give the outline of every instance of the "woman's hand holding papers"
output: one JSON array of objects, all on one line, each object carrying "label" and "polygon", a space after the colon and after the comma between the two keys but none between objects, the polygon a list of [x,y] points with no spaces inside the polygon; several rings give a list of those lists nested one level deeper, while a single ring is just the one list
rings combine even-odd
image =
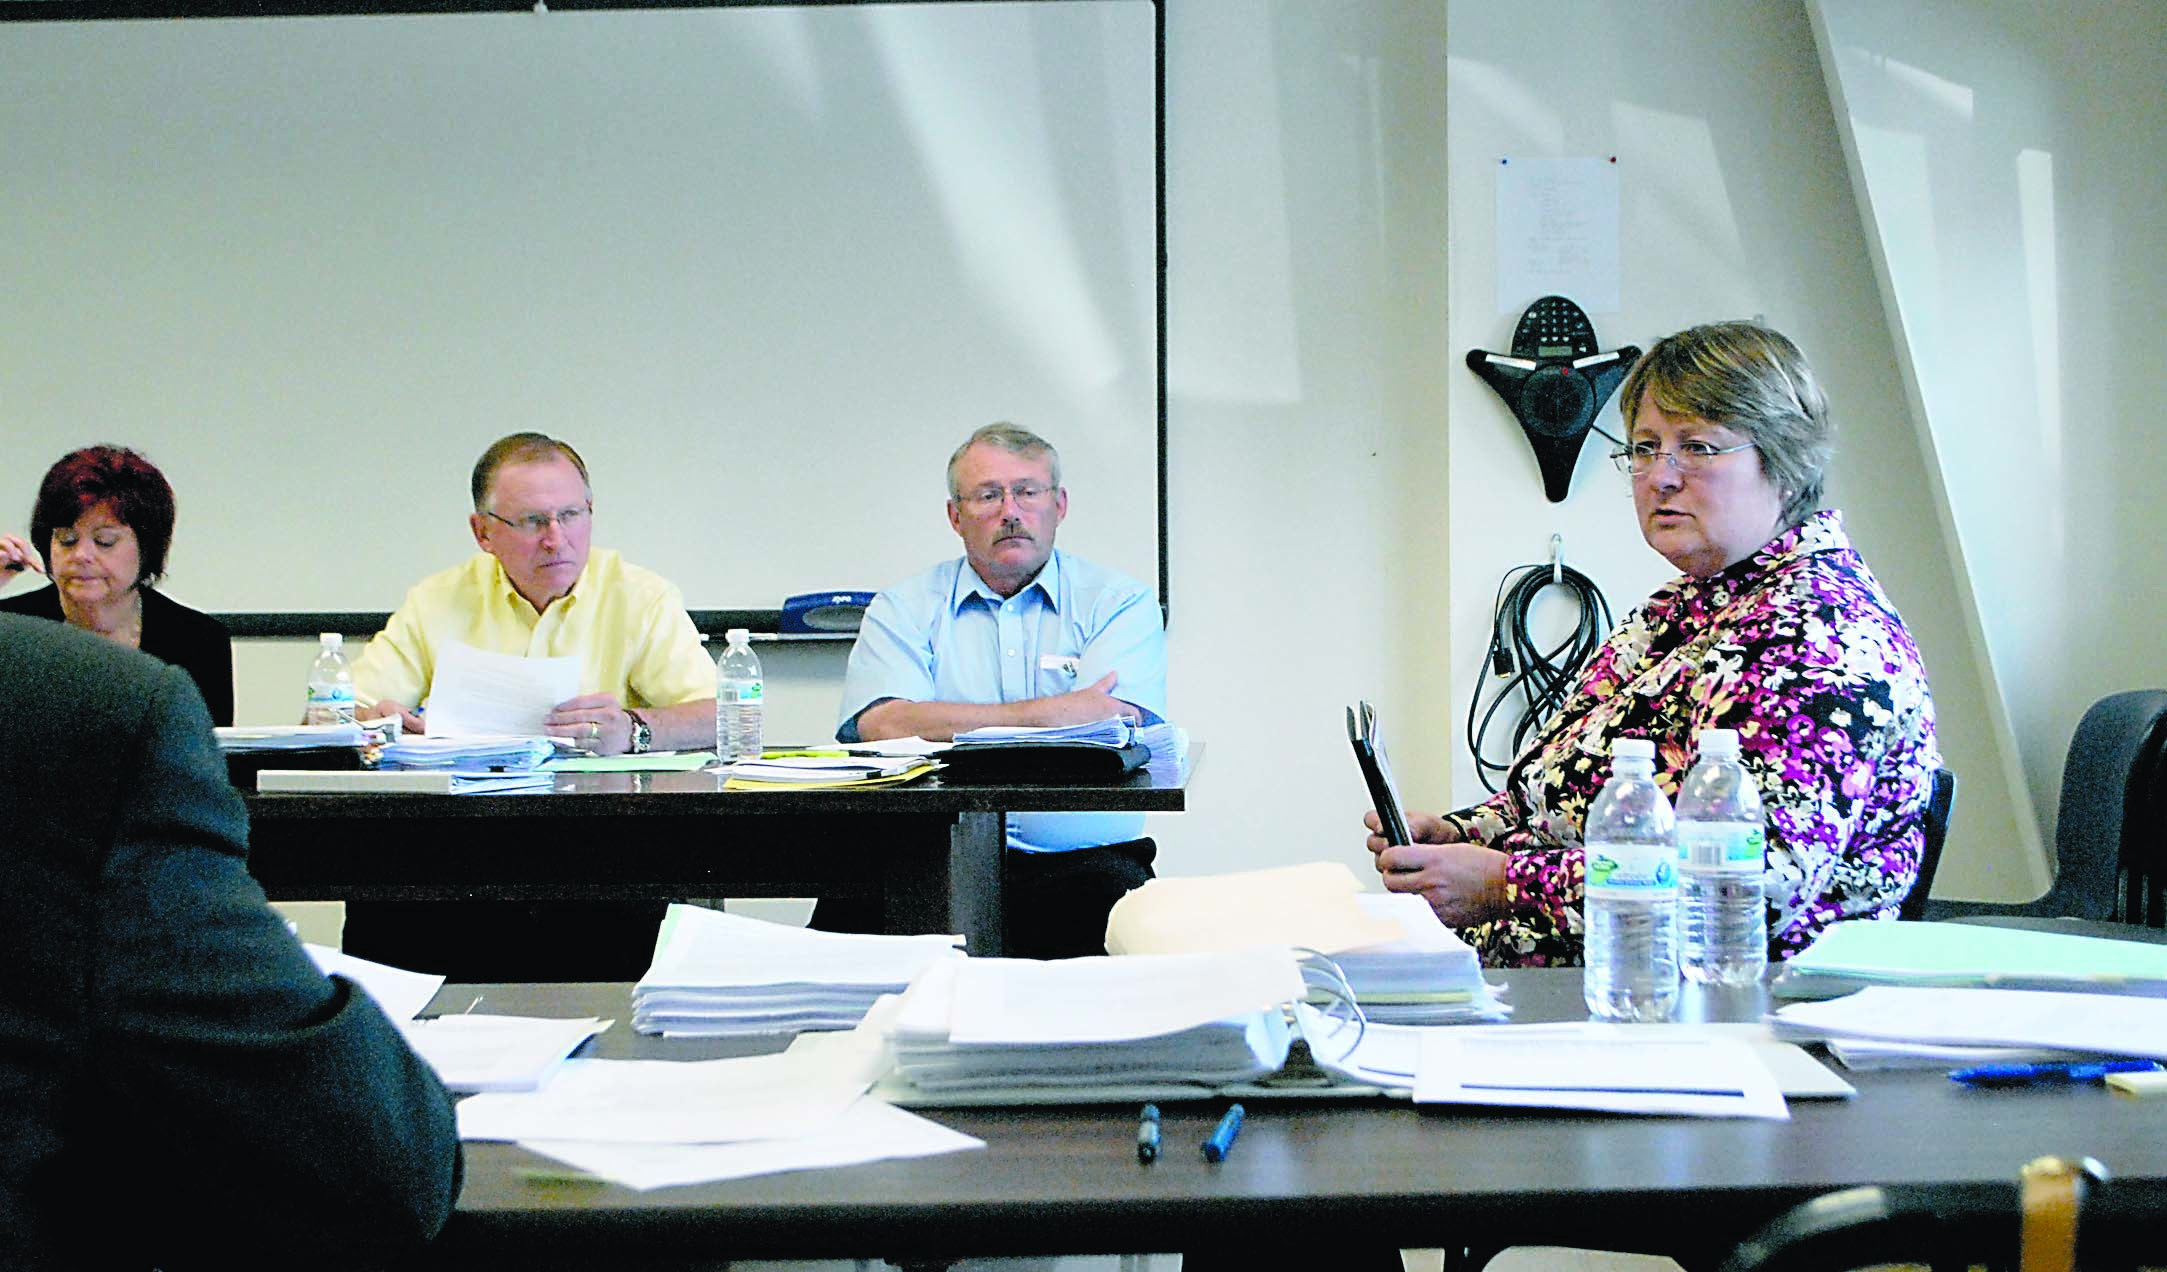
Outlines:
[{"label": "woman's hand holding papers", "polygon": [[1443,923],[1460,928],[1484,921],[1503,907],[1507,855],[1467,840],[1458,827],[1432,814],[1408,813],[1409,830],[1415,844],[1392,845],[1382,836],[1378,815],[1372,809],[1363,819],[1370,833],[1365,843],[1388,892],[1422,894]]}]

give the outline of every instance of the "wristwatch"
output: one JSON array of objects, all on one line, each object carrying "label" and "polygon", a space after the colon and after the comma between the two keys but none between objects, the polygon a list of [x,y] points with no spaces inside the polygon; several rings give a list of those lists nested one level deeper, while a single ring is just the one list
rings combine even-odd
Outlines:
[{"label": "wristwatch", "polygon": [[650,750],[652,743],[652,729],[648,722],[636,712],[627,710],[627,715],[631,723],[630,752],[636,754],[646,753]]}]

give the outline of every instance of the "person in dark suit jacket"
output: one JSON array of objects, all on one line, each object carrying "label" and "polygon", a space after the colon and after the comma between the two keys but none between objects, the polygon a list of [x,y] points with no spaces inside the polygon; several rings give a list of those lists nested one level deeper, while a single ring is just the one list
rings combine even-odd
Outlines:
[{"label": "person in dark suit jacket", "polygon": [[47,470],[33,507],[29,538],[0,533],[0,587],[27,573],[50,573],[52,586],[0,599],[0,610],[69,623],[181,667],[193,678],[217,725],[232,725],[234,710],[232,647],[227,629],[213,618],[165,597],[152,586],[163,577],[176,515],[175,493],[162,473],[140,454],[122,447],[99,444],[69,453]]},{"label": "person in dark suit jacket", "polygon": [[399,1265],[447,1221],[463,1166],[450,1097],[373,1001],[354,983],[320,973],[245,869],[245,809],[228,781],[200,694],[181,670],[66,625],[0,613],[0,982],[0,1266],[23,1268],[329,1267]]}]

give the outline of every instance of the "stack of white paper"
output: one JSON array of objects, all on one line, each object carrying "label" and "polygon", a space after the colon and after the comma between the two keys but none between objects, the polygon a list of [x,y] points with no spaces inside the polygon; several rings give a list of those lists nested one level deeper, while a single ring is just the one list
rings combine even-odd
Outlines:
[{"label": "stack of white paper", "polygon": [[1379,1023],[1436,1024],[1503,1019],[1508,1010],[1482,978],[1478,954],[1440,921],[1427,903],[1417,895],[1366,893],[1345,864],[1321,862],[1200,877],[1154,879],[1123,897],[1109,914],[1106,947],[1114,954],[1162,954],[1233,950],[1271,941],[1327,955],[1367,1015]]},{"label": "stack of white paper", "polygon": [[633,990],[633,1022],[637,1031],[675,1036],[726,1036],[850,1028],[859,1022],[880,995],[899,993],[930,964],[961,957],[962,936],[891,936],[825,933],[680,904],[671,906],[664,920],[655,961]]},{"label": "stack of white paper", "polygon": [[1477,952],[1441,922],[1427,901],[1415,894],[1362,893],[1355,899],[1368,914],[1396,924],[1403,934],[1394,940],[1343,951],[1332,956],[1369,1020],[1388,1024],[1441,1024],[1503,1019],[1510,1011],[1483,978]]},{"label": "stack of white paper", "polygon": [[1123,717],[1110,717],[1103,720],[1064,726],[986,726],[956,734],[955,742],[959,744],[1019,741],[1077,743],[1119,748],[1136,741],[1136,727]]},{"label": "stack of white paper", "polygon": [[219,727],[214,730],[222,750],[230,752],[264,752],[362,745],[366,740],[362,728],[356,723],[327,725],[275,726],[239,726]]},{"label": "stack of white paper", "polygon": [[2049,991],[1875,986],[1838,1000],[1786,1005],[1774,1016],[1779,1036],[1805,1040],[1861,1039],[1889,1044],[1921,1044],[1940,1047],[2022,1047],[2167,1060],[2167,999]]},{"label": "stack of white paper", "polygon": [[561,745],[569,751],[570,744],[547,738],[505,735],[479,735],[459,737],[410,737],[386,746],[379,757],[384,765],[405,768],[451,769],[475,775],[495,770],[511,771],[530,770],[555,755]]},{"label": "stack of white paper", "polygon": [[894,1020],[890,1036],[897,1072],[909,1086],[928,1093],[1043,1087],[1097,1087],[1169,1082],[1219,1084],[1253,1079],[1277,1071],[1285,1061],[1289,1038],[1281,1006],[1299,997],[1303,985],[1292,954],[1282,948],[1264,947],[1231,954],[1103,957],[1054,961],[972,959],[936,964],[910,988]]}]

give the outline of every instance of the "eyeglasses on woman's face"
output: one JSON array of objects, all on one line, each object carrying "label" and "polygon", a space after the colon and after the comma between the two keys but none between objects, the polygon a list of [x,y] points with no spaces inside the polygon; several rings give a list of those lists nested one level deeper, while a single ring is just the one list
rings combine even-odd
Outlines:
[{"label": "eyeglasses on woman's face", "polygon": [[1612,453],[1611,460],[1621,473],[1635,477],[1647,474],[1660,457],[1668,459],[1674,469],[1688,473],[1699,471],[1723,456],[1754,448],[1758,444],[1750,441],[1727,447],[1720,447],[1704,440],[1692,439],[1680,442],[1676,451],[1667,451],[1652,442],[1645,441],[1632,443]]}]

